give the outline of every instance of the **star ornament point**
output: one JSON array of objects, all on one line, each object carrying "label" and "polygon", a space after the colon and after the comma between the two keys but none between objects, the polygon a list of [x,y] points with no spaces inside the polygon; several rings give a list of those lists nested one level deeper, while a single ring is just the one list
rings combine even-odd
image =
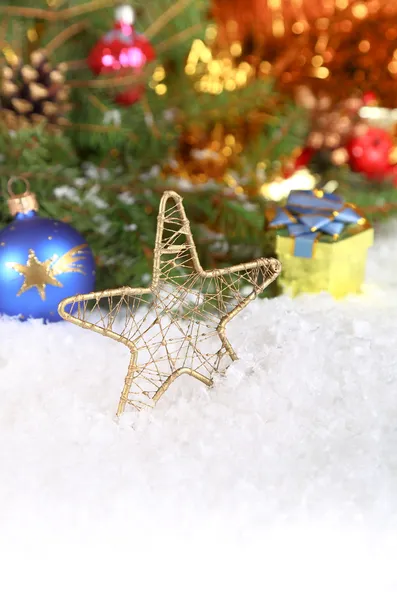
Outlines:
[{"label": "star ornament point", "polygon": [[58,311],[64,319],[74,324],[101,334],[127,346],[130,352],[130,360],[117,411],[120,416],[128,403],[138,409],[147,406],[154,406],[161,396],[180,375],[187,374],[208,385],[212,384],[214,374],[224,371],[238,357],[226,335],[226,325],[239,313],[279,275],[282,266],[278,260],[261,258],[227,268],[205,271],[201,266],[181,197],[174,192],[165,192],[160,203],[155,244],[152,283],[148,287],[134,288],[126,287],[71,297],[61,302]]}]

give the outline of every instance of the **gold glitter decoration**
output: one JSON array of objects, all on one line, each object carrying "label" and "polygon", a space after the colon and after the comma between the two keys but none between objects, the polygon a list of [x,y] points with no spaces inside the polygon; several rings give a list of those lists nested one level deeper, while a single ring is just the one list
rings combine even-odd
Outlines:
[{"label": "gold glitter decoration", "polygon": [[[237,356],[226,336],[226,325],[276,278],[282,269],[277,259],[260,258],[247,263],[227,268],[204,271],[201,267],[187,217],[184,210],[182,198],[174,192],[165,192],[160,203],[155,247],[152,283],[148,288],[121,288],[71,297],[61,302],[58,311],[63,318],[79,326],[101,334],[127,346],[130,352],[130,361],[117,412],[120,416],[128,403],[138,409],[147,406],[154,406],[161,396],[180,375],[187,374],[208,385],[212,384],[214,375],[223,371]],[[241,291],[248,286],[251,290],[245,294]]]},{"label": "gold glitter decoration", "polygon": [[46,298],[46,286],[51,285],[57,287],[63,287],[62,283],[55,278],[61,274],[75,272],[85,274],[82,265],[78,264],[78,260],[84,260],[85,258],[83,251],[88,245],[84,244],[71,249],[60,257],[55,256],[43,262],[39,261],[33,249],[29,250],[27,263],[24,265],[17,263],[9,263],[8,266],[20,274],[24,276],[24,281],[16,296],[19,296],[30,289],[35,287],[44,302]]},{"label": "gold glitter decoration", "polygon": [[217,95],[225,91],[234,91],[245,87],[255,74],[253,67],[246,61],[235,62],[240,56],[242,52],[242,45],[238,42],[233,42],[227,50],[217,50],[216,46],[213,46],[213,40],[214,26],[208,26],[206,33],[206,40],[197,39],[193,41],[186,63],[185,70],[186,74],[196,79],[195,87],[197,91]]},{"label": "gold glitter decoration", "polygon": [[84,275],[86,274],[82,265],[77,262],[80,260],[85,260],[86,256],[85,257],[84,250],[89,246],[86,244],[82,244],[71,249],[60,257],[53,257],[54,264],[52,268],[53,275],[59,275],[65,273],[78,273]]},{"label": "gold glitter decoration", "polygon": [[188,124],[180,137],[179,146],[175,154],[175,160],[162,169],[166,176],[177,176],[191,181],[196,184],[202,184],[211,179],[226,182],[227,173],[234,165],[242,151],[246,140],[246,132],[243,128],[243,124],[236,119],[233,125],[233,133],[229,132],[229,128],[220,122],[215,123],[211,128],[203,127],[199,124]]},{"label": "gold glitter decoration", "polygon": [[149,87],[153,89],[157,95],[163,95],[167,93],[167,86],[165,82],[166,76],[166,71],[162,64],[158,64],[155,69],[149,82]]}]

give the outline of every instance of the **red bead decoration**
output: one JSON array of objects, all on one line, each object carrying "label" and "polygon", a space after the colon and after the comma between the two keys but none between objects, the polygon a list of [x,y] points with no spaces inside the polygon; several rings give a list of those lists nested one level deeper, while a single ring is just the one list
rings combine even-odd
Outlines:
[{"label": "red bead decoration", "polygon": [[350,165],[353,170],[365,174],[368,178],[382,180],[390,174],[390,155],[393,148],[393,140],[391,136],[387,131],[377,128],[369,128],[365,134],[352,139],[347,147]]},{"label": "red bead decoration", "polygon": [[367,106],[377,106],[378,104],[378,99],[375,93],[373,92],[368,91],[363,94],[362,99],[364,105]]},{"label": "red bead decoration", "polygon": [[[90,52],[87,62],[94,74],[98,75],[120,71],[120,74],[134,73],[139,74],[147,63],[155,60],[155,50],[145,36],[138,34],[133,26],[133,12],[131,7],[123,6],[116,14],[116,18],[120,15],[111,31],[102,37]],[[130,105],[138,101],[144,92],[145,86],[141,84],[123,91],[116,96],[116,102],[125,105]]]},{"label": "red bead decoration", "polygon": [[286,165],[284,166],[282,174],[284,178],[288,178],[292,176],[297,170],[307,167],[313,157],[315,150],[306,146],[295,159]]}]

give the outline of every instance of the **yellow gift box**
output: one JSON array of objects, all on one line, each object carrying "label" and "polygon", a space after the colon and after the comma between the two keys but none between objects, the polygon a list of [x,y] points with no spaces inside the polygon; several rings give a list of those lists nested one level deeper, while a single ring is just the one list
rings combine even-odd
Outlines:
[{"label": "yellow gift box", "polygon": [[373,244],[374,232],[372,228],[368,227],[338,241],[330,242],[322,242],[321,238],[314,243],[312,258],[306,258],[294,256],[295,238],[288,236],[277,235],[277,253],[282,265],[282,272],[281,276],[284,288],[294,296],[300,293],[318,293],[326,290],[336,298],[341,298],[350,293],[359,294],[365,276],[365,272],[368,248]]}]

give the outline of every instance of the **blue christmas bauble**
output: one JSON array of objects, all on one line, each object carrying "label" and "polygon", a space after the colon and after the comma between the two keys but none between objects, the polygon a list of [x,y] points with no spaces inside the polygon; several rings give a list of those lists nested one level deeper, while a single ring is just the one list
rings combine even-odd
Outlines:
[{"label": "blue christmas bauble", "polygon": [[60,301],[70,296],[88,293],[94,290],[95,282],[95,263],[93,255],[84,238],[73,228],[66,223],[38,216],[35,210],[16,212],[13,222],[0,232],[0,313],[25,319],[30,318],[41,318],[47,321],[61,321],[57,308]]}]

